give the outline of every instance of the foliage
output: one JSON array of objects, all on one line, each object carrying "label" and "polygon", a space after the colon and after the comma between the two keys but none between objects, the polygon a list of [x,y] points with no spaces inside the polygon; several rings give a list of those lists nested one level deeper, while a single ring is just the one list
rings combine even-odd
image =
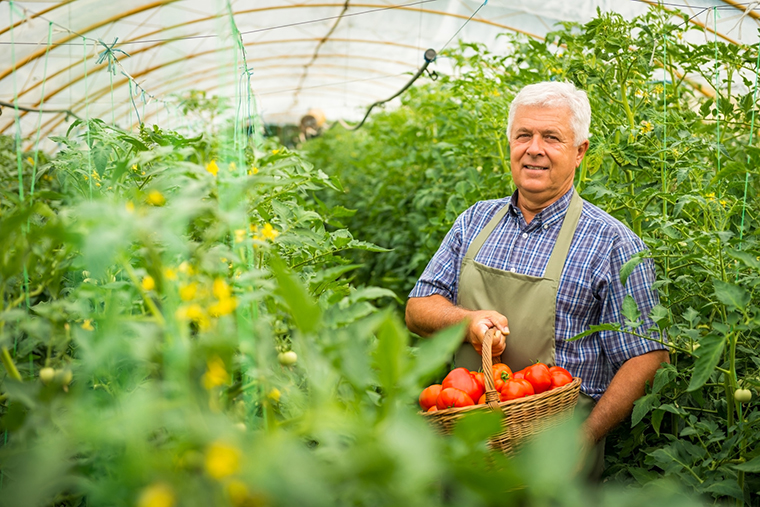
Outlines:
[{"label": "foliage", "polygon": [[[759,313],[757,220],[758,194],[756,133],[752,127],[757,108],[754,96],[757,48],[709,42],[683,18],[654,9],[630,22],[615,14],[601,14],[585,25],[566,23],[540,41],[510,35],[511,50],[505,55],[493,55],[484,46],[465,44],[447,54],[455,64],[455,74],[409,92],[398,110],[375,115],[362,131],[351,133],[336,129],[304,145],[309,159],[341,179],[346,193],[332,195],[325,202],[357,210],[345,223],[351,230],[394,252],[368,258],[359,253],[356,259],[367,264],[357,280],[390,287],[401,297],[407,294],[458,214],[475,201],[512,194],[505,129],[508,101],[525,84],[549,79],[570,80],[587,91],[593,111],[591,147],[575,178],[583,197],[629,225],[646,242],[657,265],[661,303],[651,315],[669,340],[672,365],[661,370],[645,396],[637,402],[630,424],[608,439],[608,476],[620,483],[646,484],[660,476],[670,477],[713,499],[758,505],[760,481],[757,393],[760,386],[757,327]],[[753,400],[745,406],[733,399],[735,389],[751,388]],[[631,305],[625,329],[634,329],[638,311]]]}]

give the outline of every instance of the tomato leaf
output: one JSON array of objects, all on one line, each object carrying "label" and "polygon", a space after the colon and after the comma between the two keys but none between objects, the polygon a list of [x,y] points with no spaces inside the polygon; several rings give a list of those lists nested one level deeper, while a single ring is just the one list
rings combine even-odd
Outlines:
[{"label": "tomato leaf", "polygon": [[626,295],[623,302],[622,307],[622,314],[627,320],[626,324],[633,328],[638,327],[638,322],[641,316],[641,312],[639,311],[638,306],[636,302],[632,296]]},{"label": "tomato leaf", "polygon": [[730,496],[739,500],[744,500],[744,496],[742,491],[738,485],[736,479],[726,479],[722,481],[713,483],[705,489],[705,491],[717,494],[721,496]]},{"label": "tomato leaf", "polygon": [[631,274],[635,268],[637,266],[642,263],[645,259],[650,257],[649,251],[642,251],[633,255],[629,260],[625,262],[621,268],[619,273],[621,284],[625,286],[628,278]]},{"label": "tomato leaf", "polygon": [[748,291],[742,287],[715,279],[713,283],[715,290],[715,294],[720,302],[731,308],[743,309],[750,302],[750,295]]},{"label": "tomato leaf", "polygon": [[453,432],[454,436],[471,445],[475,445],[483,443],[490,437],[499,432],[502,428],[501,423],[503,416],[501,412],[489,410],[477,410],[467,413],[461,420],[457,422]]},{"label": "tomato leaf", "polygon": [[599,332],[604,331],[619,331],[621,327],[619,323],[605,323],[607,324],[594,325],[590,326],[588,330],[581,333],[571,338],[566,341],[575,341],[586,337]]},{"label": "tomato leaf", "polygon": [[631,418],[631,427],[633,427],[641,421],[646,414],[650,412],[653,407],[659,404],[660,398],[658,394],[652,394],[648,394],[640,398],[634,402],[634,407]]},{"label": "tomato leaf", "polygon": [[463,340],[465,329],[465,323],[460,324],[447,328],[437,333],[429,338],[424,339],[416,350],[416,357],[410,372],[413,377],[413,381],[420,381],[424,383],[433,375],[439,371],[443,365],[450,361],[454,353]]},{"label": "tomato leaf", "polygon": [[694,371],[687,391],[694,391],[703,386],[713,372],[721,357],[725,344],[725,338],[715,335],[708,335],[700,340],[700,347],[695,354],[697,358],[694,365]]},{"label": "tomato leaf", "polygon": [[379,381],[384,393],[390,395],[399,389],[399,381],[408,361],[408,356],[405,350],[408,340],[408,333],[398,320],[392,313],[387,312],[387,316],[380,324],[377,331],[378,344],[375,351],[373,365],[378,372]]},{"label": "tomato leaf", "polygon": [[278,283],[275,293],[281,297],[288,309],[297,327],[304,333],[309,333],[317,329],[321,319],[321,311],[317,303],[313,300],[300,280],[291,272],[288,269],[282,260],[272,255],[270,263],[273,272]]},{"label": "tomato leaf", "polygon": [[757,456],[752,459],[744,463],[732,466],[733,468],[745,472],[756,473],[760,472],[760,456]]}]

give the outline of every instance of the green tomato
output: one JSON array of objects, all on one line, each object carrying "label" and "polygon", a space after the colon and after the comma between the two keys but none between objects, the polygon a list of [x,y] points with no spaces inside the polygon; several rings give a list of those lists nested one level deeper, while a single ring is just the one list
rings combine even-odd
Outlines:
[{"label": "green tomato", "polygon": [[296,363],[298,358],[296,353],[292,350],[290,351],[282,352],[278,354],[278,361],[284,366],[290,366]]},{"label": "green tomato", "polygon": [[746,403],[750,401],[752,397],[752,392],[748,389],[737,389],[734,393],[734,399],[742,403]]},{"label": "green tomato", "polygon": [[55,373],[56,373],[54,369],[50,367],[45,367],[40,370],[39,375],[40,379],[44,384],[48,384],[52,382],[55,377]]}]

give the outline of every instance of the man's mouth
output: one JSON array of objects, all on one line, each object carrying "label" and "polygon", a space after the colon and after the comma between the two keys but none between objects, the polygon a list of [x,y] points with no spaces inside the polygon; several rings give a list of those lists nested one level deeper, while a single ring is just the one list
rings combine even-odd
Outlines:
[{"label": "man's mouth", "polygon": [[525,164],[524,166],[523,164],[523,168],[527,170],[538,170],[543,171],[548,170],[548,167],[542,166],[533,165],[529,165]]}]

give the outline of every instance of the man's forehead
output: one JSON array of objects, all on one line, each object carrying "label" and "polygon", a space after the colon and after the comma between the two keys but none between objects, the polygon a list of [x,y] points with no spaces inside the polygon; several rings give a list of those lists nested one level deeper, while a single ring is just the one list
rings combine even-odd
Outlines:
[{"label": "man's forehead", "polygon": [[518,106],[513,119],[514,129],[536,128],[547,129],[552,128],[562,130],[570,128],[571,118],[572,114],[569,107],[555,106]]}]

